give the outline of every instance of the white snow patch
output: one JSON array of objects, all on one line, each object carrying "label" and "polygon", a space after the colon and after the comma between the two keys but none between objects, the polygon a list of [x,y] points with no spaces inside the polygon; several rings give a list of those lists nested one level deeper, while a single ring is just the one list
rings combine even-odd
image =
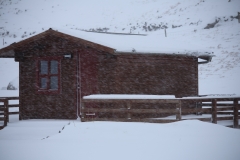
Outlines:
[{"label": "white snow patch", "polygon": [[142,95],[126,94],[97,94],[99,95],[94,95],[84,96],[83,99],[175,99],[175,96],[173,95]]}]

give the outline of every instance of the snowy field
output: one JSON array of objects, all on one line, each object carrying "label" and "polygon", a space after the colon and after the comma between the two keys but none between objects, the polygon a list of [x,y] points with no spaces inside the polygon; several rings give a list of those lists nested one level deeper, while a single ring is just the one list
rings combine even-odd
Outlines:
[{"label": "snowy field", "polygon": [[195,120],[189,120],[166,124],[139,123],[123,122],[82,122],[75,120],[32,120],[16,121],[17,117],[13,116],[11,121],[6,128],[0,131],[0,146],[1,150],[0,159],[5,160],[28,160],[32,159],[36,160],[51,159],[64,160],[69,159],[73,160],[78,159],[92,160],[96,159],[105,160],[128,160],[132,159],[143,160],[157,160],[161,159],[168,160],[177,160],[175,159],[185,160],[240,160],[240,154],[239,150],[240,146],[240,130],[228,128],[222,126]]}]

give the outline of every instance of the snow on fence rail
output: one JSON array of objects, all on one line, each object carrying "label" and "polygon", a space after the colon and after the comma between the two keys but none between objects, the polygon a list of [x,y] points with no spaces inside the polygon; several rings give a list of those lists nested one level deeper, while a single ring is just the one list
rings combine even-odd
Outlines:
[{"label": "snow on fence rail", "polygon": [[[19,104],[9,104],[9,101],[12,100],[19,100],[19,97],[0,97],[0,121],[3,121],[3,126],[0,126],[0,130],[1,129],[6,126],[7,126],[7,122],[9,122],[9,115],[15,114],[19,114],[19,111],[9,111],[9,108],[15,107],[19,107]],[[4,104],[1,104],[2,103]]]},{"label": "snow on fence rail", "polygon": [[[239,116],[240,104],[239,106],[240,97],[206,97],[176,98],[168,97],[165,99],[160,98],[160,100],[156,97],[152,99],[148,97],[150,99],[140,99],[138,98],[132,99],[124,97],[120,98],[119,97],[115,98],[112,94],[109,98],[105,97],[89,96],[83,97],[81,105],[81,122],[90,121],[113,121],[136,122],[141,122],[162,123],[173,122],[181,120],[190,119],[197,119],[203,121],[207,121],[213,123],[217,123],[218,121],[229,120],[233,120],[233,123],[228,127],[239,128]],[[160,117],[158,118],[140,118],[132,117],[131,114],[141,114],[151,113],[158,114],[162,114],[164,113],[177,116],[175,118]],[[142,104],[158,104],[159,108],[152,109],[145,108],[144,109],[133,107],[131,105]],[[120,113],[125,115],[125,117],[116,117],[112,118],[105,117],[99,118],[98,115],[100,113],[108,113],[112,115],[116,115]],[[174,107],[166,108],[161,108],[161,104],[173,104]],[[184,118],[184,115],[195,114],[195,116],[191,118]],[[109,108],[105,106],[110,103],[116,106],[113,108]],[[197,116],[198,115],[209,114],[209,117],[205,117]],[[188,104],[196,103],[195,107],[189,107]],[[88,107],[88,104],[95,104],[95,107]],[[96,104],[105,104],[100,107]],[[124,108],[121,106],[127,106]],[[119,105],[124,104],[126,105]]]}]

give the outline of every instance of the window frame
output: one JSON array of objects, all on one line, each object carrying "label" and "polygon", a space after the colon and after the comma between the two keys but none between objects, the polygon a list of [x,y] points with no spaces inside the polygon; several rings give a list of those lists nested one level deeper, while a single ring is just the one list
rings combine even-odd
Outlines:
[{"label": "window frame", "polygon": [[[37,81],[36,79],[37,84],[36,85],[37,89],[37,93],[40,94],[59,94],[61,90],[61,61],[62,57],[38,57],[36,61],[36,68],[37,74],[36,72]],[[52,76],[54,76],[58,77],[58,85],[57,83],[58,88],[56,89],[50,89],[50,80]],[[58,61],[58,70],[57,68],[58,73],[56,74],[51,74],[51,61]],[[47,61],[48,66],[47,70],[47,74],[41,74],[41,61]],[[47,79],[46,86],[47,84],[46,88],[41,88],[41,78],[45,78]]]}]

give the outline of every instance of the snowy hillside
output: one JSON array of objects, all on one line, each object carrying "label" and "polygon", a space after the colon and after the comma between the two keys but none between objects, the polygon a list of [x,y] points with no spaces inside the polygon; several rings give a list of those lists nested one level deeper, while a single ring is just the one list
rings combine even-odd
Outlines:
[{"label": "snowy hillside", "polygon": [[[215,57],[211,63],[203,65],[199,65],[199,94],[240,94],[240,87],[239,83],[240,75],[240,24],[237,19],[237,12],[239,12],[240,0],[231,0],[231,3],[226,0],[160,0],[128,0],[124,1],[118,0],[90,0],[86,1],[74,0],[65,1],[49,0],[40,0],[36,1],[28,0],[0,0],[0,43],[0,48],[4,47],[42,32],[51,27],[56,28],[60,31],[70,30],[74,33],[82,35],[83,37],[91,37],[99,40],[102,37],[98,37],[100,33],[94,33],[84,32],[81,30],[107,32],[115,32],[141,34],[147,34],[147,37],[158,37],[149,42],[149,46],[153,43],[169,42],[174,50],[176,46],[189,45],[189,49],[194,44],[203,50],[214,52]],[[12,65],[15,71],[13,76],[7,80],[1,77],[0,82],[0,88],[5,86],[5,81],[10,82],[19,75],[15,75],[18,71],[14,62],[7,62]],[[3,68],[6,60],[0,60],[0,71],[1,75],[11,72]],[[207,29],[203,29],[211,24],[213,28]],[[123,42],[128,43],[128,39],[123,37]],[[167,37],[165,37],[164,32],[165,27],[167,32]],[[105,39],[100,40],[105,42]]]}]

